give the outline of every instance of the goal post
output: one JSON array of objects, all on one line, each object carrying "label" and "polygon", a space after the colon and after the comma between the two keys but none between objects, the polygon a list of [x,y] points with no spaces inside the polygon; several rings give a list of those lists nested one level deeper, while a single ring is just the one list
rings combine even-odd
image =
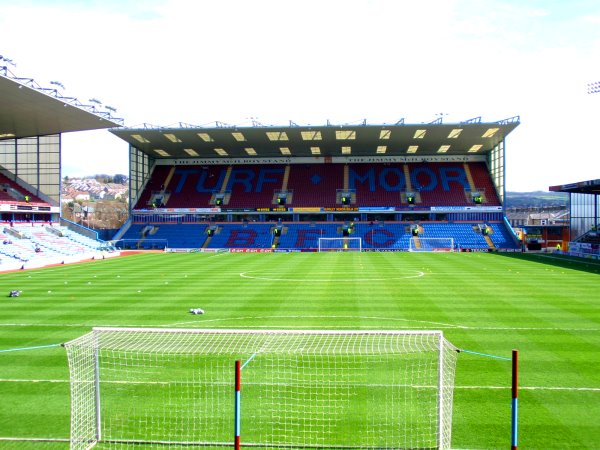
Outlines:
[{"label": "goal post", "polygon": [[339,238],[318,238],[318,252],[332,252],[353,251],[362,252],[362,238],[356,237],[343,237]]},{"label": "goal post", "polygon": [[271,449],[394,448],[448,449],[451,441],[452,403],[457,349],[437,331],[299,331],[96,328],[92,332],[65,344],[70,370],[71,402],[71,428],[70,449],[75,450],[89,449],[97,445],[104,449],[205,447],[217,449],[237,445]]},{"label": "goal post", "polygon": [[437,238],[427,238],[416,236],[411,236],[409,243],[409,252],[451,252],[455,250],[454,238],[449,237]]}]

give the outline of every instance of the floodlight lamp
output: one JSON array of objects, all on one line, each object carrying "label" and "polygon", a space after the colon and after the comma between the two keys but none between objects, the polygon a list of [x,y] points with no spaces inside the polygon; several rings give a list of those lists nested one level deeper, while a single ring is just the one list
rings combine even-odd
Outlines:
[{"label": "floodlight lamp", "polygon": [[600,81],[595,82],[589,83],[588,84],[588,94],[599,93],[600,91]]}]

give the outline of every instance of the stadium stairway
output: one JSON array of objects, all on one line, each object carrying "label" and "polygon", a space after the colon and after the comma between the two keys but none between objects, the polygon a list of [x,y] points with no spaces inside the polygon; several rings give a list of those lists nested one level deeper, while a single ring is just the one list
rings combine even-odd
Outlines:
[{"label": "stadium stairway", "polygon": [[169,171],[163,185],[163,191],[169,188],[169,185],[173,177],[175,171],[175,167],[173,165]]},{"label": "stadium stairway", "polygon": [[475,191],[477,189],[474,182],[472,175],[471,176],[470,165],[467,163],[463,163],[463,166],[468,183],[471,191]]},{"label": "stadium stairway", "polygon": [[415,246],[416,249],[420,249],[422,248],[421,241],[419,237],[420,236],[413,236],[413,239]]},{"label": "stadium stairway", "polygon": [[[206,238],[203,243],[201,247],[202,248],[207,248],[209,247],[212,240],[213,235],[209,235],[207,234]],[[217,232],[216,229],[215,232]]]},{"label": "stadium stairway", "polygon": [[274,236],[272,242],[271,246],[272,248],[276,248],[279,247],[280,240],[280,236]]},{"label": "stadium stairway", "polygon": [[289,176],[290,172],[290,166],[289,164],[285,166],[285,170],[282,182],[281,189],[283,191],[287,191],[288,187]]},{"label": "stadium stairway", "polygon": [[233,168],[231,165],[227,167],[227,169],[223,183],[219,191],[220,194],[224,194],[226,192],[229,181]]},{"label": "stadium stairway", "polygon": [[490,249],[495,249],[495,246],[489,235],[485,235],[483,236]]}]

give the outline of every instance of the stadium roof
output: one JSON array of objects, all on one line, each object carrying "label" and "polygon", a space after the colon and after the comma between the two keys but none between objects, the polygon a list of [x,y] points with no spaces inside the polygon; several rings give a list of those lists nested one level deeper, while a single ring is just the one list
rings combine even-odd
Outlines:
[{"label": "stadium roof", "polygon": [[581,193],[586,194],[600,194],[600,179],[584,181],[562,185],[552,186],[549,187],[549,190],[555,192]]},{"label": "stadium roof", "polygon": [[61,97],[56,89],[42,88],[31,79],[14,77],[5,67],[0,67],[0,140],[56,134],[66,132],[111,128],[121,126],[120,119],[113,119],[108,112],[94,111],[95,107],[91,105],[84,105],[72,97]]},{"label": "stadium roof", "polygon": [[350,125],[300,126],[293,124],[289,126],[264,126],[240,127],[221,124],[211,128],[182,125],[177,128],[162,127],[126,128],[109,130],[141,151],[156,159],[203,158],[233,158],[266,157],[401,156],[463,155],[485,154],[501,142],[519,123],[519,116],[501,121],[485,123],[479,118],[456,124],[443,124],[440,119],[428,124],[406,124],[402,121],[392,125],[367,125],[366,123]]}]

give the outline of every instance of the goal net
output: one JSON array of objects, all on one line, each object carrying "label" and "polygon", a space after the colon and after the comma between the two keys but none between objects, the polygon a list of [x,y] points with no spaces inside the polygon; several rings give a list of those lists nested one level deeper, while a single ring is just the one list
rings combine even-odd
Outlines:
[{"label": "goal net", "polygon": [[420,251],[421,252],[450,252],[454,251],[454,239],[449,237],[445,238],[425,238],[416,236],[412,236],[409,242],[409,251],[414,252]]},{"label": "goal net", "polygon": [[[342,331],[278,331],[96,328],[91,332],[65,344],[69,362],[71,394],[71,449],[106,448],[111,449],[148,448],[231,447],[235,437],[245,446],[269,449],[360,448],[450,449],[453,389],[457,350],[439,331]],[[241,368],[240,387],[237,391],[236,366]]]},{"label": "goal net", "polygon": [[355,251],[362,252],[362,238],[354,237],[343,237],[341,238],[319,238],[318,243],[318,252],[335,251]]}]

